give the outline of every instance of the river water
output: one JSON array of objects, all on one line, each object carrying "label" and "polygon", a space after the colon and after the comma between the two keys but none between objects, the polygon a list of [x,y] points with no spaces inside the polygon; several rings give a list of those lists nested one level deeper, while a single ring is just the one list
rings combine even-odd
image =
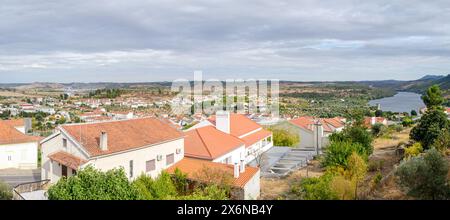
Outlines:
[{"label": "river water", "polygon": [[414,109],[418,112],[420,108],[425,107],[424,103],[421,99],[421,95],[416,93],[406,92],[398,92],[397,94],[392,97],[390,97],[379,99],[369,101],[369,105],[375,105],[380,104],[381,106],[381,110],[385,111],[400,112],[409,112]]}]

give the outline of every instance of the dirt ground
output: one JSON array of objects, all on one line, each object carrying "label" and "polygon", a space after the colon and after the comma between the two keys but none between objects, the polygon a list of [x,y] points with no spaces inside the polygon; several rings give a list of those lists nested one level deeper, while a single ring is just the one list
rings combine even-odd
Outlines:
[{"label": "dirt ground", "polygon": [[[389,175],[400,160],[400,156],[396,155],[396,149],[399,143],[409,141],[409,133],[410,129],[406,129],[402,131],[392,134],[390,138],[378,138],[374,140],[374,153],[369,159],[369,164],[378,164],[377,169],[372,168],[367,174],[366,178],[360,189],[360,192],[368,191],[372,185],[372,180],[379,171],[383,177]],[[284,178],[277,179],[273,178],[261,178],[261,199],[294,199],[291,197],[290,190],[292,185],[299,182],[303,178],[308,176],[311,177],[323,175],[324,170],[319,165],[319,161],[312,161],[308,167],[294,172]],[[384,185],[373,190],[365,199],[408,199],[406,195],[401,191],[395,182],[394,178],[387,178],[387,179]]]}]

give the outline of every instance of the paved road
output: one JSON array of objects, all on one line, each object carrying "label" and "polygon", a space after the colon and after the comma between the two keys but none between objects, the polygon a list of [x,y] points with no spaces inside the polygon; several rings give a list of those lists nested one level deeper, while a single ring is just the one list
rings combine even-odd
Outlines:
[{"label": "paved road", "polygon": [[39,181],[41,178],[41,173],[40,169],[29,170],[11,169],[0,169],[0,180],[4,182],[5,182],[13,187],[21,183],[32,182]]}]

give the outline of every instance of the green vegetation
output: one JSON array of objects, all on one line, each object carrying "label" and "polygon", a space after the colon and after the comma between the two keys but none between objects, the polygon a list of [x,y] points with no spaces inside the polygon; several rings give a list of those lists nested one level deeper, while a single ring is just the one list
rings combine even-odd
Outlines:
[{"label": "green vegetation", "polygon": [[78,174],[67,178],[63,177],[55,184],[51,186],[48,191],[48,198],[51,200],[134,200],[140,198],[137,189],[129,182],[123,169],[114,169],[106,172],[102,172],[90,166],[76,173]]},{"label": "green vegetation", "polygon": [[423,102],[427,105],[427,109],[426,113],[422,116],[418,123],[411,131],[410,135],[411,139],[421,142],[423,147],[426,149],[430,149],[439,136],[444,132],[449,131],[450,127],[450,123],[446,115],[443,111],[441,104],[443,103],[443,99],[440,90],[438,86],[432,86],[427,91],[426,95],[422,96]]},{"label": "green vegetation", "polygon": [[348,164],[348,158],[353,154],[351,153],[355,152],[367,159],[367,155],[365,149],[362,145],[358,143],[354,143],[346,141],[332,141],[325,151],[324,156],[321,162],[321,165],[325,167],[342,167],[346,168]]},{"label": "green vegetation", "polygon": [[354,125],[344,128],[341,132],[332,134],[330,137],[330,141],[333,142],[347,142],[355,144],[359,144],[363,148],[366,155],[368,156],[372,154],[373,152],[373,146],[372,144],[373,138],[370,132],[367,131],[367,129],[355,123]]},{"label": "green vegetation", "polygon": [[448,160],[434,148],[427,151],[424,156],[419,156],[403,161],[396,172],[396,174],[399,178],[399,184],[407,190],[408,195],[421,199],[450,199],[450,190],[448,176],[449,167]]},{"label": "green vegetation", "polygon": [[107,98],[111,99],[119,97],[124,93],[124,90],[120,89],[97,89],[97,90],[90,92],[88,95],[89,98]]},{"label": "green vegetation", "polygon": [[412,146],[405,148],[405,157],[408,158],[414,157],[419,155],[419,154],[423,152],[423,148],[421,144],[418,141],[416,144],[415,142]]},{"label": "green vegetation", "polygon": [[[179,199],[183,200],[188,199],[221,200],[228,199],[230,191],[229,182],[225,181],[225,177],[221,176],[221,180],[216,179],[211,181],[206,184],[195,184],[187,179],[185,174],[176,169],[174,175],[170,175],[166,172],[163,172],[155,179],[143,174],[137,178],[133,182],[129,182],[123,169],[115,169],[104,172],[98,170],[90,166],[88,166],[73,176],[61,178],[57,183],[49,188],[48,193],[50,200],[156,200]],[[222,175],[215,172],[211,172],[209,177],[213,176],[213,179]],[[187,187],[191,183],[194,188]],[[202,180],[206,178],[199,178]]]},{"label": "green vegetation", "polygon": [[274,146],[286,146],[290,147],[295,146],[299,143],[300,139],[299,135],[291,131],[284,129],[272,127],[269,127],[268,130],[272,131],[273,135],[273,138]]},{"label": "green vegetation", "polygon": [[0,200],[11,200],[13,196],[12,192],[12,188],[7,184],[0,180]]}]

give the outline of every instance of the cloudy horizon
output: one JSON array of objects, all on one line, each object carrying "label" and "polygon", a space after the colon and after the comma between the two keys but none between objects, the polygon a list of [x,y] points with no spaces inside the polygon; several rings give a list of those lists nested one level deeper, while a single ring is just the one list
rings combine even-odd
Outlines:
[{"label": "cloudy horizon", "polygon": [[413,0],[389,1],[385,0],[369,2],[352,0],[324,1],[303,0],[299,1],[272,1],[268,0],[250,1],[145,1],[140,0],[118,1],[105,0],[91,1],[51,1],[43,3],[30,0],[3,0],[0,10],[0,83],[47,82],[136,82],[169,81],[179,78],[191,79],[195,70],[202,70],[204,79],[215,78],[221,79],[234,78],[271,78],[294,81],[350,81],[395,79],[400,80],[411,80],[420,78],[425,75],[442,75],[450,73],[450,3],[443,0],[430,2]]}]

